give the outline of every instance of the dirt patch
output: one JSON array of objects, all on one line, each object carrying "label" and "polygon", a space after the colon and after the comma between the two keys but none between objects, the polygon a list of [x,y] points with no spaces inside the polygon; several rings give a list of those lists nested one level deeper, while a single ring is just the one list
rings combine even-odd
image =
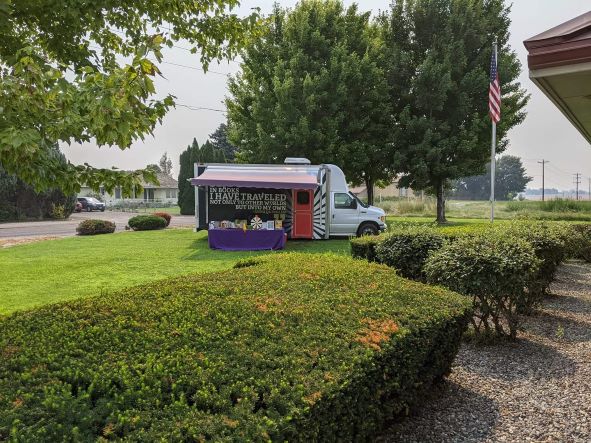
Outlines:
[{"label": "dirt patch", "polygon": [[56,239],[61,237],[51,236],[38,236],[34,237],[27,237],[5,238],[0,238],[0,248],[7,248],[19,245],[38,242],[43,241]]}]

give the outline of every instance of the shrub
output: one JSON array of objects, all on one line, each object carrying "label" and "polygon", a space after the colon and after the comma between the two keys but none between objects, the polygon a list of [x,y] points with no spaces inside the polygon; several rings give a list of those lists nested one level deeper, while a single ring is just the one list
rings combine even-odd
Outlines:
[{"label": "shrub", "polygon": [[54,219],[65,219],[69,213],[66,209],[64,205],[59,204],[55,204],[51,203],[50,217]]},{"label": "shrub", "polygon": [[115,231],[116,226],[114,222],[104,220],[94,219],[87,219],[89,220],[84,220],[77,226],[76,230],[79,235],[92,235],[112,233]]},{"label": "shrub", "polygon": [[[555,224],[551,225],[543,222],[535,222],[533,223],[513,223],[506,228],[507,235],[511,235],[524,240],[532,246],[535,253],[540,262],[540,264],[537,276],[530,289],[529,294],[531,300],[527,301],[525,305],[520,307],[521,312],[526,312],[531,308],[541,301],[541,296],[547,292],[552,281],[554,281],[556,272],[560,263],[564,260],[567,255],[567,247],[565,240],[560,231],[565,229],[564,224]],[[565,232],[569,232],[567,228]]]},{"label": "shrub", "polygon": [[580,259],[591,263],[591,224],[586,223],[584,224],[574,224],[570,226],[570,230],[561,231],[568,237],[565,239],[570,257]]},{"label": "shrub", "polygon": [[541,261],[537,258],[533,247],[526,241],[512,236],[504,237],[495,232],[461,238],[432,253],[426,262],[424,271],[430,283],[439,284],[473,298],[475,313],[472,322],[477,333],[491,334],[493,330],[499,336],[508,336],[513,340],[516,336],[519,325],[518,307],[526,306],[530,299],[528,289],[537,278]]},{"label": "shrub", "polygon": [[446,237],[433,228],[418,226],[405,226],[398,229],[385,237],[375,248],[377,261],[386,265],[394,268],[404,277],[417,280],[424,280],[423,267],[429,253],[442,247],[446,239]]},{"label": "shrub", "polygon": [[162,229],[166,227],[166,220],[161,217],[153,215],[139,215],[133,217],[129,219],[128,224],[133,230],[138,231],[153,230]]},{"label": "shrub", "polygon": [[172,217],[169,213],[163,212],[154,212],[153,215],[159,217],[163,218],[166,222],[166,225],[164,226],[168,227],[170,223]]},{"label": "shrub", "polygon": [[377,236],[365,236],[352,238],[350,241],[351,250],[351,254],[353,258],[357,258],[364,259],[370,262],[377,262],[376,249],[377,245],[381,243],[386,236],[384,235],[379,235]]},{"label": "shrub", "polygon": [[407,410],[433,382],[448,373],[470,315],[471,303],[465,296],[401,279],[384,267],[345,257],[310,254],[273,254],[250,266],[219,273],[183,276],[91,299],[84,299],[16,313],[0,321],[0,440],[29,441],[97,440],[160,441],[309,441],[368,440],[389,419]]}]

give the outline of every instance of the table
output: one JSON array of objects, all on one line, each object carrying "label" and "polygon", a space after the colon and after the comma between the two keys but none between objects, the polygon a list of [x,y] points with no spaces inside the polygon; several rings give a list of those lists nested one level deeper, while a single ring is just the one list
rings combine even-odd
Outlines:
[{"label": "table", "polygon": [[208,229],[208,240],[210,249],[217,249],[229,251],[275,250],[284,249],[286,242],[286,235],[284,229],[268,230],[247,230],[231,228],[229,229]]}]

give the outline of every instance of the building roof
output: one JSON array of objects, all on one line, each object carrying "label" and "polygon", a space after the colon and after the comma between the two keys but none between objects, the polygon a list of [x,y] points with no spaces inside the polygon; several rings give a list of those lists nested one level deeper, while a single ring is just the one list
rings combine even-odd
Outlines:
[{"label": "building roof", "polygon": [[530,77],[591,144],[591,11],[524,41],[524,44],[528,51],[528,65],[530,72]]},{"label": "building roof", "polygon": [[581,63],[591,62],[591,11],[582,15],[524,41],[524,45],[529,50],[528,61],[529,69],[539,69]]},{"label": "building roof", "polygon": [[178,189],[178,184],[177,180],[166,174],[162,173],[156,173],[157,177],[160,183],[160,185],[149,184],[142,181],[142,187],[147,188],[152,188],[156,189],[160,188],[173,189]]}]

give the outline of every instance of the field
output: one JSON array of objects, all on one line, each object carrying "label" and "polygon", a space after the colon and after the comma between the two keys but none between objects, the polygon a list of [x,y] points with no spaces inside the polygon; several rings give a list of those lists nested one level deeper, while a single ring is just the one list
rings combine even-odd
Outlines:
[{"label": "field", "polygon": [[[168,229],[161,231],[129,232],[90,237],[77,237],[39,242],[0,250],[0,268],[3,272],[0,294],[0,315],[49,303],[95,295],[164,278],[186,274],[217,271],[230,268],[237,260],[253,255],[259,255],[267,252],[222,252],[208,249],[206,232],[196,233],[189,229]],[[287,251],[298,252],[333,252],[346,254],[349,250],[348,240],[332,240],[328,241],[289,241]]]},{"label": "field", "polygon": [[[503,219],[527,218],[545,220],[558,220],[591,221],[591,202],[587,201],[557,200],[543,201],[504,201],[495,203],[495,218]],[[427,198],[422,201],[418,200],[397,199],[393,200],[376,201],[375,205],[384,209],[387,214],[399,216],[422,217],[435,217],[436,207],[434,199]],[[457,218],[488,219],[490,215],[490,203],[486,201],[471,201],[449,200],[446,205],[446,213],[449,218]]]}]

